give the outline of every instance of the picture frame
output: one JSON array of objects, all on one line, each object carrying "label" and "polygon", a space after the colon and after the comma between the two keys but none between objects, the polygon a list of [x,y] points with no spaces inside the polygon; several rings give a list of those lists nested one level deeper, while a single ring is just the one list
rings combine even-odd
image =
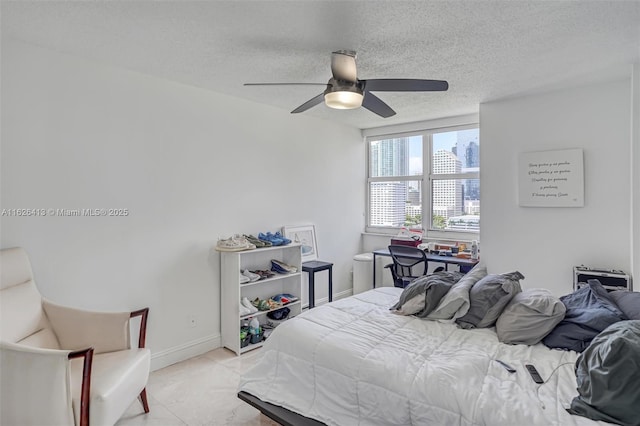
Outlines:
[{"label": "picture frame", "polygon": [[520,152],[518,160],[518,205],[522,207],[584,207],[584,175],[583,148],[565,149],[530,152]]},{"label": "picture frame", "polygon": [[283,235],[291,240],[292,242],[301,244],[302,260],[304,262],[318,259],[316,234],[314,225],[304,225],[300,226],[283,226]]}]

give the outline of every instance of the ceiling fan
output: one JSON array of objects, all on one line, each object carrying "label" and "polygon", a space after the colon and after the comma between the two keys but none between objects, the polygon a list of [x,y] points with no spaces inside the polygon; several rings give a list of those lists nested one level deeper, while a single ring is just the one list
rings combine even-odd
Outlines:
[{"label": "ceiling fan", "polygon": [[381,91],[394,92],[443,91],[448,90],[448,82],[441,80],[409,79],[375,79],[363,80],[357,78],[356,65],[356,52],[349,50],[340,50],[332,52],[331,63],[332,76],[326,84],[320,83],[246,83],[245,86],[281,85],[317,85],[326,86],[324,92],[309,100],[295,109],[290,113],[301,113],[323,102],[329,107],[337,109],[353,109],[361,106],[384,118],[390,117],[396,114],[394,110],[371,92]]}]

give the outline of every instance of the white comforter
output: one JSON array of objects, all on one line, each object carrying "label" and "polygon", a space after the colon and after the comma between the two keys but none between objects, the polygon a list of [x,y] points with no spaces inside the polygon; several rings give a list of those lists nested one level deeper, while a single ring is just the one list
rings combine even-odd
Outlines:
[{"label": "white comforter", "polygon": [[[462,330],[451,324],[393,314],[388,309],[397,301],[402,289],[378,288],[373,290],[312,309],[279,326],[264,345],[260,359],[254,367],[243,375],[239,389],[266,401],[331,425],[553,425],[605,424],[568,414],[565,409],[577,394],[574,369],[577,353],[551,350],[540,344],[534,346],[506,345],[498,342],[494,329]],[[523,365],[529,363],[534,364],[547,383],[540,385],[534,383]],[[515,368],[518,372],[511,374],[494,359],[500,359]]]}]

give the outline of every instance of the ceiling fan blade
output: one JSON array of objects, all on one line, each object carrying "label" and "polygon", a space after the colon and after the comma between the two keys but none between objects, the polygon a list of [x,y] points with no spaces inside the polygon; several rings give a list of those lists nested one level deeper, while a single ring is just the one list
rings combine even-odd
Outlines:
[{"label": "ceiling fan blade", "polygon": [[327,86],[327,83],[245,83],[242,85],[247,86],[278,86],[297,85],[312,85]]},{"label": "ceiling fan blade", "polygon": [[444,91],[448,90],[448,82],[441,80],[408,79],[407,79],[372,79],[368,80],[361,80],[364,84],[365,91],[390,91],[395,92],[418,91]]},{"label": "ceiling fan blade", "polygon": [[322,93],[309,100],[292,111],[291,110],[292,115],[294,113],[300,113],[305,111],[323,102],[324,100],[324,93]]},{"label": "ceiling fan blade", "polygon": [[384,118],[391,117],[397,113],[392,109],[384,102],[381,99],[369,92],[364,92],[364,98],[362,104],[363,107],[380,116]]},{"label": "ceiling fan blade", "polygon": [[331,68],[334,79],[349,82],[356,82],[357,78],[357,73],[355,59],[357,53],[353,51],[339,50],[341,51],[332,52],[331,63]]}]

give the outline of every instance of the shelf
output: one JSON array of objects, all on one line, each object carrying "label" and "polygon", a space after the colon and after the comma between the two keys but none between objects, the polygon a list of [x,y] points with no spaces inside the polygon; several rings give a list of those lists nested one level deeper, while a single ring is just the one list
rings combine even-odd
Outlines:
[{"label": "shelf", "polygon": [[[254,317],[263,325],[268,322],[267,313],[286,308],[291,310],[290,317],[300,314],[302,310],[302,260],[301,245],[293,243],[283,246],[279,246],[236,252],[220,252],[221,272],[220,276],[221,288],[221,337],[222,345],[234,351],[237,355],[261,347],[263,343],[251,344],[245,347],[241,347],[240,332],[241,324]],[[247,315],[240,315],[240,301],[246,296],[249,300],[262,299],[268,299],[278,293],[289,293],[295,296],[298,300],[264,311],[260,311]],[[239,271],[246,269],[250,270],[265,269],[272,259],[297,267],[297,272],[286,274],[277,274],[269,278],[246,283],[240,284]]]},{"label": "shelf", "polygon": [[295,306],[296,305],[301,304],[301,300],[296,300],[298,301],[291,302],[276,308],[268,310],[269,311],[258,311],[258,312],[243,316],[239,316],[240,320],[242,320],[250,318],[255,316],[259,316],[287,307]]},{"label": "shelf", "polygon": [[266,247],[247,250],[238,251],[232,253],[236,253],[241,255],[248,254],[278,250],[294,247],[299,247],[302,245],[298,243],[289,243],[291,244],[276,246]]},{"label": "shelf", "polygon": [[296,273],[282,274],[276,273],[276,275],[270,278],[268,278],[251,282],[241,284],[239,285],[243,288],[248,287],[255,285],[261,284],[272,281],[276,281],[284,279],[290,277],[301,275],[301,272],[294,272]]}]

